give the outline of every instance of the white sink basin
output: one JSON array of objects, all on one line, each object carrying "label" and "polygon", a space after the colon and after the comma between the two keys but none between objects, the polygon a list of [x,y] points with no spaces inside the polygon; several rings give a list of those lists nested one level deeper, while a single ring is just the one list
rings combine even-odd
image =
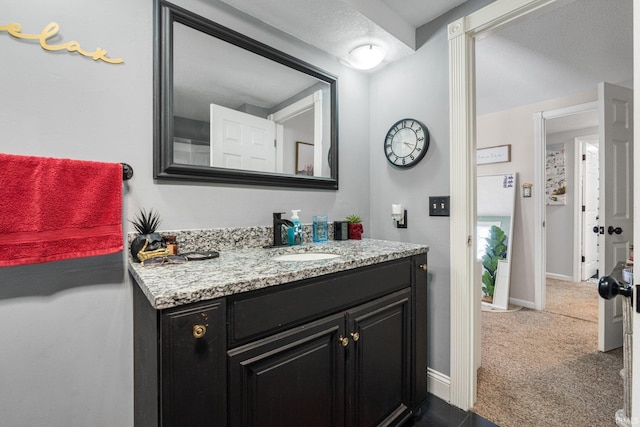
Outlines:
[{"label": "white sink basin", "polygon": [[294,254],[287,254],[276,256],[273,259],[277,261],[314,261],[318,260],[331,259],[336,258],[341,256],[339,255],[327,253],[296,253]]}]

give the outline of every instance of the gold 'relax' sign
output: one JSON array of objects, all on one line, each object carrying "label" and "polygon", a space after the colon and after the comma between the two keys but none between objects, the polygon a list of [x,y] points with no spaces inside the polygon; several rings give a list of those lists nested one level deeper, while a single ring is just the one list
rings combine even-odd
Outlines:
[{"label": "gold 'relax' sign", "polygon": [[59,30],[59,25],[55,22],[51,22],[45,26],[39,34],[27,34],[21,33],[21,25],[17,23],[10,23],[6,25],[0,25],[0,31],[6,31],[12,36],[19,39],[32,40],[38,40],[41,47],[46,50],[53,51],[66,50],[70,52],[77,52],[82,55],[93,59],[94,61],[101,60],[108,63],[115,64],[124,63],[123,59],[114,59],[106,57],[107,51],[98,47],[92,52],[86,51],[82,49],[77,41],[71,41],[63,44],[55,45],[47,44],[47,40],[57,34]]}]

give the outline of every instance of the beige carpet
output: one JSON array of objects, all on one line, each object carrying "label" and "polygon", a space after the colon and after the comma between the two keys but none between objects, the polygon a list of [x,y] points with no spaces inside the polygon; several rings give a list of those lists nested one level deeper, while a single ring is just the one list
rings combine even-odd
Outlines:
[{"label": "beige carpet", "polygon": [[482,312],[482,364],[478,374],[478,399],[472,411],[503,427],[541,426],[548,427],[615,426],[614,413],[623,406],[622,380],[619,374],[622,364],[622,349],[604,353],[597,352],[597,292],[593,292],[595,284],[576,284],[569,282],[549,281],[547,296],[549,311],[541,312],[524,308],[516,312]]},{"label": "beige carpet", "polygon": [[598,302],[597,283],[583,282],[570,282],[551,279],[547,279],[547,298],[545,311],[553,313],[585,320],[597,323],[598,319]]}]

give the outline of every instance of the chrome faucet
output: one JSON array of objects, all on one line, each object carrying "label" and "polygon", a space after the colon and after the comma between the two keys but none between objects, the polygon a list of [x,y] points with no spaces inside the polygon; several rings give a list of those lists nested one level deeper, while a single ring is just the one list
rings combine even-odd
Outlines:
[{"label": "chrome faucet", "polygon": [[273,247],[284,246],[288,244],[282,240],[282,225],[285,225],[289,227],[293,227],[293,223],[289,220],[281,218],[282,213],[278,212],[273,213]]}]

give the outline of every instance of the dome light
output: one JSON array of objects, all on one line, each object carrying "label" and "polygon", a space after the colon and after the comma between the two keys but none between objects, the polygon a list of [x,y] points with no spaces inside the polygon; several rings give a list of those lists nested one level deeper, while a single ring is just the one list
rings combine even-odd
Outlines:
[{"label": "dome light", "polygon": [[368,70],[374,68],[382,62],[385,56],[384,50],[379,46],[371,44],[367,44],[354,48],[349,54],[349,62],[354,68],[362,70]]}]

